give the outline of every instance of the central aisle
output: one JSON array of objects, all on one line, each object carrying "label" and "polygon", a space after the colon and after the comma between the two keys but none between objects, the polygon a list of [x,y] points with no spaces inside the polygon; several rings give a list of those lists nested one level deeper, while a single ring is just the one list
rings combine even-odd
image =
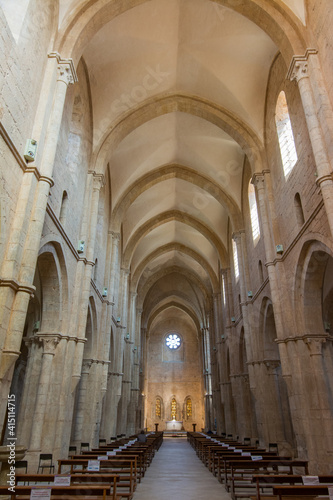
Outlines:
[{"label": "central aisle", "polygon": [[217,478],[212,475],[199,459],[193,449],[185,438],[165,438],[161,447],[155,456],[142,481],[137,487],[133,500],[201,500],[204,498],[211,500],[230,500],[231,496],[226,492],[224,486],[218,482]]}]

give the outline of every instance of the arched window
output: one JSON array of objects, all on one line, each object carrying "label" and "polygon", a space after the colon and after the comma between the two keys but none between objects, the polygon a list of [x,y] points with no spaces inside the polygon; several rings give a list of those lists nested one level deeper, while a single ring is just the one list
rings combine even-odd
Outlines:
[{"label": "arched window", "polygon": [[259,240],[260,234],[259,220],[256,200],[255,189],[253,185],[250,180],[248,187],[248,194],[250,213],[252,232],[252,236],[254,244],[255,243]]},{"label": "arched window", "polygon": [[66,191],[63,191],[62,201],[61,206],[59,218],[60,223],[64,226],[66,220],[68,204],[68,195]]},{"label": "arched window", "polygon": [[223,273],[222,278],[222,284],[223,300],[223,304],[226,305],[226,291],[225,280],[225,276]]},{"label": "arched window", "polygon": [[188,397],[186,400],[186,418],[188,419],[192,418],[192,402],[191,398]]},{"label": "arched window", "polygon": [[236,242],[233,239],[232,241],[233,251],[234,269],[234,270],[236,281],[239,277],[239,269],[238,254]]},{"label": "arched window", "polygon": [[301,198],[299,193],[296,193],[294,200],[295,211],[297,223],[299,228],[302,227],[305,221],[304,214],[302,206]]},{"label": "arched window", "polygon": [[172,398],[171,403],[171,420],[176,420],[177,412],[177,403],[175,398]]},{"label": "arched window", "polygon": [[156,418],[161,418],[161,398],[159,397],[156,398],[155,409],[155,414]]},{"label": "arched window", "polygon": [[285,93],[281,91],[278,98],[275,113],[275,119],[277,130],[280,149],[285,178],[287,177],[293,168],[297,161],[297,155],[293,133],[288,108]]}]

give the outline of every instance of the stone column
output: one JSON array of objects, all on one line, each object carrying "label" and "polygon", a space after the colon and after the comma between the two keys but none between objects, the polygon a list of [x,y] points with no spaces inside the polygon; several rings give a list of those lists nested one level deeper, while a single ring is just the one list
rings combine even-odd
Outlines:
[{"label": "stone column", "polygon": [[35,406],[35,399],[40,371],[39,349],[40,344],[35,336],[33,336],[25,339],[25,343],[27,347],[28,351],[27,366],[24,380],[23,393],[18,418],[18,434],[17,432],[18,441],[28,449]]},{"label": "stone column", "polygon": [[221,337],[221,333],[223,329],[222,313],[221,308],[221,294],[219,293],[213,293],[214,319],[215,341],[216,342],[220,341]]},{"label": "stone column", "polygon": [[121,237],[120,233],[111,232],[112,236],[112,247],[111,260],[110,283],[110,299],[116,304],[118,304],[118,301],[115,296],[117,290],[117,286],[119,278],[118,276],[119,270],[119,253],[120,241]]},{"label": "stone column", "polygon": [[38,334],[37,336],[43,344],[42,364],[38,386],[36,402],[35,403],[35,408],[30,440],[30,451],[36,451],[40,450],[43,430],[44,417],[48,398],[52,366],[53,358],[55,354],[55,350],[60,340],[60,336]]},{"label": "stone column", "polygon": [[237,249],[239,268],[240,293],[241,301],[241,309],[243,317],[243,323],[245,335],[244,336],[248,358],[251,358],[254,350],[255,349],[253,336],[251,335],[252,329],[252,306],[248,306],[248,298],[247,294],[248,288],[248,278],[247,263],[244,238],[246,232],[242,230],[232,234],[232,237],[236,243]]},{"label": "stone column", "polygon": [[139,364],[138,351],[139,337],[137,333],[141,329],[137,329],[138,321],[138,316],[136,307],[137,293],[132,291],[130,294],[130,325],[131,339],[133,339],[132,351],[131,358],[131,387],[130,402],[128,416],[127,420],[128,424],[128,432],[130,436],[135,433],[136,420],[136,416],[138,404],[139,382]]},{"label": "stone column", "polygon": [[273,248],[274,243],[271,236],[269,215],[266,203],[265,184],[265,175],[269,173],[265,171],[262,173],[256,173],[253,175],[252,182],[256,188],[258,197],[258,205],[260,216],[262,232],[263,232],[263,239],[267,263],[267,268],[271,293],[274,312],[274,316],[277,334],[279,338],[283,338],[285,327],[283,321],[282,309],[280,300],[281,286],[278,279],[274,263],[275,255]]},{"label": "stone column", "polygon": [[313,58],[317,58],[317,50],[313,49],[307,49],[304,56],[293,56],[293,58],[288,71],[287,78],[297,82],[303,106],[309,134],[318,174],[317,183],[321,190],[322,195],[332,236],[333,234],[333,180],[332,173],[333,165],[331,164],[327,148],[325,142],[325,135],[318,118],[318,113],[311,85],[309,70],[309,57]]},{"label": "stone column", "polygon": [[130,271],[131,270],[122,268],[121,271],[121,302],[120,300],[121,308],[121,315],[123,332],[125,332],[125,340],[123,335],[121,335],[117,338],[119,339],[117,352],[119,359],[119,363],[124,362],[122,369],[124,375],[122,380],[121,397],[119,405],[117,428],[118,430],[117,434],[126,434],[127,420],[127,406],[129,402],[131,386],[131,371],[130,367],[131,359],[131,345],[133,345],[130,339],[131,335],[129,331],[128,310],[129,281]]},{"label": "stone column", "polygon": [[83,360],[80,383],[78,389],[79,390],[78,397],[77,408],[75,417],[74,440],[75,444],[78,445],[81,443],[83,436],[82,437],[85,412],[85,406],[87,394],[88,381],[90,369],[93,363],[93,359],[87,359]]},{"label": "stone column", "polygon": [[[79,261],[77,271],[81,278],[81,285],[79,291],[76,287],[76,295],[75,299],[77,304],[77,311],[72,310],[72,314],[76,316],[77,330],[77,335],[78,339],[84,339],[85,337],[87,318],[87,312],[89,301],[91,282],[92,271],[94,264],[94,256],[98,214],[98,207],[100,191],[105,182],[104,176],[90,171],[91,179],[91,185],[88,189],[91,193],[91,198],[90,205],[86,208],[89,215],[88,229],[86,235],[88,240],[86,246],[86,262]],[[72,390],[79,379],[81,371],[82,361],[84,354],[84,344],[81,342],[77,342],[76,346],[73,369],[73,377]],[[82,273],[80,266],[85,266]],[[85,197],[90,198],[89,195]]]},{"label": "stone column", "polygon": [[222,403],[224,407],[225,427],[225,432],[228,434],[235,434],[235,418],[234,405],[232,396],[232,392],[231,381],[221,382],[220,385]]},{"label": "stone column", "polygon": [[252,421],[251,417],[252,413],[250,402],[249,379],[248,374],[238,374],[230,375],[231,386],[232,390],[233,399],[235,404],[236,424],[235,430],[239,436],[241,440],[245,437],[253,437]]},{"label": "stone column", "polygon": [[328,474],[330,470],[330,463],[327,459],[327,450],[331,449],[333,441],[333,431],[331,401],[327,378],[327,374],[323,356],[323,347],[328,342],[333,342],[331,337],[319,334],[314,334],[290,338],[280,342],[284,347],[287,356],[294,361],[292,373],[294,392],[291,402],[291,410],[297,439],[298,457],[309,459],[309,469],[312,474]]}]

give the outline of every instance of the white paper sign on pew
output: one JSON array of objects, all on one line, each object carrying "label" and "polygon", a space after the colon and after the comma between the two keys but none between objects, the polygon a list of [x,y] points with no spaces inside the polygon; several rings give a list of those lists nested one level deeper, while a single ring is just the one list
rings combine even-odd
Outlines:
[{"label": "white paper sign on pew", "polygon": [[98,455],[97,460],[101,461],[102,460],[108,460],[108,456],[106,455],[102,455],[104,456],[99,456]]},{"label": "white paper sign on pew", "polygon": [[254,461],[262,460],[263,457],[259,455],[258,456],[254,455],[255,456],[251,456],[251,460]]},{"label": "white paper sign on pew", "polygon": [[116,456],[116,451],[108,451],[107,454],[107,456]]},{"label": "white paper sign on pew", "polygon": [[100,471],[100,461],[98,460],[89,460],[88,463],[87,470],[90,471]]},{"label": "white paper sign on pew", "polygon": [[70,486],[71,482],[71,476],[67,474],[65,475],[55,475],[54,478],[54,485],[57,486]]},{"label": "white paper sign on pew", "polygon": [[50,500],[51,496],[51,487],[47,488],[33,488],[31,489],[30,500]]},{"label": "white paper sign on pew", "polygon": [[319,485],[319,477],[317,476],[312,476],[306,475],[308,476],[302,476],[302,480],[304,485]]},{"label": "white paper sign on pew", "polygon": [[249,452],[242,452],[242,454],[240,455],[244,456],[251,457],[251,453]]}]

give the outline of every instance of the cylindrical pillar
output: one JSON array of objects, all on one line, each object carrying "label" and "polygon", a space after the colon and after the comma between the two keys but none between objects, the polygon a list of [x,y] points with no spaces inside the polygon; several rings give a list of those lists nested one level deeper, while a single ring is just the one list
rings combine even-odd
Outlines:
[{"label": "cylindrical pillar", "polygon": [[49,390],[53,358],[55,354],[55,349],[59,342],[59,338],[51,335],[38,335],[43,344],[42,362],[36,401],[33,421],[30,440],[30,451],[40,450],[42,437],[44,418]]}]

